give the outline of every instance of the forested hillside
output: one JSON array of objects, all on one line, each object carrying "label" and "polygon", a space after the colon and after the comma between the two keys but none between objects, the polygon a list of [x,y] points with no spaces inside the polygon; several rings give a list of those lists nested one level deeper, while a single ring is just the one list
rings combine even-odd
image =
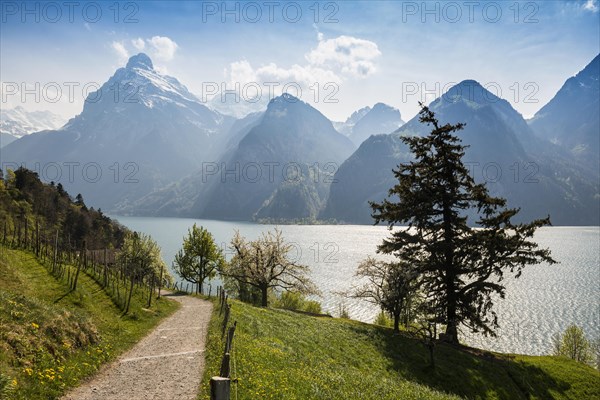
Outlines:
[{"label": "forested hillside", "polygon": [[61,184],[45,184],[40,181],[38,174],[24,168],[20,168],[15,171],[9,171],[6,177],[0,181],[0,226],[3,242],[11,245],[34,249],[37,255],[57,243],[60,250],[120,248],[123,242],[127,229],[103,214],[101,210],[87,207],[81,195],[72,198],[63,188]]}]

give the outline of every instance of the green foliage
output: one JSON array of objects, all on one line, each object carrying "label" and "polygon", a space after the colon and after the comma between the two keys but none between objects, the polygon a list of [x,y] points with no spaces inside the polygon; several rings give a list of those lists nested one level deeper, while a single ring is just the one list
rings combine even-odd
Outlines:
[{"label": "green foliage", "polygon": [[338,317],[342,319],[350,319],[349,311],[348,310],[347,305],[343,302],[342,302],[338,304]]},{"label": "green foliage", "polygon": [[398,331],[401,318],[407,327],[414,317],[413,308],[418,293],[417,290],[416,273],[408,266],[401,261],[397,262],[387,262],[376,260],[370,256],[367,259],[361,262],[357,268],[356,276],[368,280],[363,286],[355,288],[350,297],[363,299],[372,303],[378,306],[392,317],[394,330]]},{"label": "green foliage", "polygon": [[[247,303],[259,306],[262,304],[262,294],[259,288],[246,283],[223,274],[224,287],[229,296],[240,300]],[[275,298],[272,289],[268,291],[268,298]]]},{"label": "green foliage", "polygon": [[322,308],[321,303],[315,300],[306,300],[304,303],[302,311],[303,311],[314,314],[321,314],[322,312]]},{"label": "green foliage", "polygon": [[593,358],[592,363],[596,368],[596,369],[600,370],[600,337],[596,337],[595,339],[591,341],[592,357]]},{"label": "green foliage", "polygon": [[289,310],[293,310],[302,311],[315,314],[320,314],[322,310],[321,309],[321,304],[317,301],[311,300],[307,300],[305,296],[301,293],[296,291],[284,291],[275,302],[273,306],[276,308],[280,308]]},{"label": "green foliage", "polygon": [[[440,344],[436,345],[436,370],[428,369],[429,357],[427,348],[420,342],[402,333],[396,334],[392,329],[348,320],[301,315],[290,311],[255,307],[232,300],[231,319],[237,321],[232,358],[232,377],[238,379],[237,388],[233,387],[238,399],[362,399],[366,400],[427,399],[497,399],[514,400],[543,399],[595,399],[600,397],[600,373],[592,368],[561,357],[538,357],[502,355]],[[223,344],[220,331],[222,319],[216,309],[209,327],[205,368],[200,399],[209,399],[209,378],[217,374],[223,354]]]},{"label": "green foliage", "polygon": [[161,256],[159,245],[147,234],[135,232],[132,233],[128,232],[123,243],[122,248],[118,256],[119,261],[125,266],[130,279],[130,284],[129,293],[125,307],[125,313],[129,313],[134,284],[136,281],[140,282],[145,280],[150,290],[147,303],[147,307],[151,307],[151,301],[154,294],[154,290],[157,280],[166,276],[168,281],[172,280]]},{"label": "green foliage", "polygon": [[150,275],[160,276],[161,272],[168,274],[161,256],[160,246],[147,234],[138,232],[128,232],[125,237],[119,256],[120,261],[127,265],[132,274],[138,277],[142,277]]},{"label": "green foliage", "polygon": [[223,270],[225,265],[225,259],[221,249],[217,246],[211,233],[201,226],[194,224],[183,241],[183,246],[176,255],[173,265],[175,272],[185,280],[196,285],[198,293],[203,294],[202,287],[205,280],[214,278],[218,270]]},{"label": "green foliage", "polygon": [[[397,229],[377,248],[381,252],[396,256],[401,267],[417,277],[419,285],[427,300],[423,305],[434,318],[433,322],[446,325],[446,334],[450,342],[458,343],[458,325],[463,324],[473,331],[493,335],[498,323],[493,307],[494,296],[504,297],[505,288],[501,283],[506,271],[519,277],[524,267],[542,262],[554,263],[549,250],[540,248],[531,240],[537,228],[550,223],[549,218],[536,220],[530,223],[516,224],[510,221],[520,210],[506,208],[506,199],[491,197],[484,184],[476,184],[462,160],[465,147],[454,133],[463,129],[464,123],[440,125],[434,114],[428,107],[421,105],[420,122],[434,127],[429,135],[402,138],[414,155],[414,161],[401,165],[393,172],[398,182],[389,191],[389,198],[379,204],[371,202],[375,223],[386,221],[391,231],[395,225],[408,225],[408,229]],[[471,229],[468,222],[469,215],[476,215],[475,223],[483,229]]]},{"label": "green foliage", "polygon": [[[24,247],[31,246],[32,242],[49,241],[54,241],[57,231],[59,245],[65,249],[80,249],[84,246],[88,249],[118,248],[122,242],[126,229],[103,214],[101,210],[87,209],[80,194],[74,201],[64,190],[60,184],[56,186],[42,183],[36,173],[21,167],[15,171],[9,170],[6,179],[0,187],[0,230],[5,240],[7,235],[14,236],[13,241],[17,245]],[[35,240],[30,236],[35,230],[36,234]]]},{"label": "green foliage", "polygon": [[562,335],[558,334],[553,337],[553,355],[567,357],[581,363],[590,364],[594,364],[596,360],[594,359],[595,357],[593,344],[587,339],[582,329],[576,325],[570,325]]},{"label": "green foliage", "polygon": [[280,308],[291,310],[301,310],[303,306],[304,297],[301,293],[294,291],[287,291],[282,293],[280,297],[278,302],[276,303],[275,307]]},{"label": "green foliage", "polygon": [[376,318],[374,319],[373,324],[376,325],[387,327],[393,327],[393,321],[385,312],[381,311],[381,312],[377,314]]},{"label": "green foliage", "polygon": [[318,290],[314,284],[308,277],[310,271],[309,267],[297,263],[288,255],[293,249],[292,245],[284,241],[281,231],[276,228],[274,233],[270,232],[263,233],[259,239],[249,242],[237,232],[231,242],[231,246],[235,252],[234,256],[221,272],[223,276],[233,279],[240,283],[238,290],[244,289],[248,291],[248,286],[255,288],[261,292],[261,305],[267,307],[269,291],[273,289],[292,290],[305,294],[317,294]]}]

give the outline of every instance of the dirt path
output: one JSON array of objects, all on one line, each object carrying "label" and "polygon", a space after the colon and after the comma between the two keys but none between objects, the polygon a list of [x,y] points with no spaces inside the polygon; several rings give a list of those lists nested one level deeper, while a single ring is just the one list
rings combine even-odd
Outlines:
[{"label": "dirt path", "polygon": [[166,295],[181,303],[182,307],[158,326],[147,336],[117,360],[104,368],[91,380],[64,396],[62,400],[131,400],[164,399],[191,400],[197,397],[200,379],[204,366],[204,355],[205,341],[212,308],[212,303],[194,297]]}]

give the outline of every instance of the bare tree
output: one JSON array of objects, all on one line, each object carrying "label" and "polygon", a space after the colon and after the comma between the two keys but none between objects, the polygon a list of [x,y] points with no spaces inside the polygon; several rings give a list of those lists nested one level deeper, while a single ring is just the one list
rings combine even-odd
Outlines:
[{"label": "bare tree", "polygon": [[261,292],[261,305],[264,307],[268,306],[268,295],[269,289],[277,288],[284,290],[294,290],[304,294],[317,294],[318,290],[308,276],[310,272],[309,267],[299,264],[288,256],[293,247],[291,244],[285,242],[280,230],[275,229],[274,233],[270,232],[263,233],[259,239],[252,241],[248,241],[237,232],[231,242],[231,246],[235,252],[231,262],[225,265],[222,271],[223,276],[233,278],[241,284],[253,286]]}]

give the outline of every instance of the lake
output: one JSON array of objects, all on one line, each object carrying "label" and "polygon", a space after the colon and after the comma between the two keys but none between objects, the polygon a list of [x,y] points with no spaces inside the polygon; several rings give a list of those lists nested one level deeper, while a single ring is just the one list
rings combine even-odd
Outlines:
[{"label": "lake", "polygon": [[[495,301],[495,309],[498,314],[500,326],[497,338],[487,338],[481,335],[462,332],[462,339],[466,344],[494,351],[537,355],[549,353],[551,346],[551,337],[554,333],[563,331],[569,324],[574,323],[582,327],[590,339],[600,336],[600,227],[544,227],[536,233],[535,239],[541,246],[550,248],[559,265],[536,265],[526,268],[519,279],[506,279],[506,298]],[[341,225],[281,225],[281,229],[286,240],[294,245],[292,257],[311,267],[313,279],[322,292],[320,299],[324,311],[337,316],[340,304],[344,304],[348,310],[351,318],[371,323],[378,312],[378,308],[364,301],[346,299],[337,293],[347,291],[357,282],[354,275],[358,263],[368,255],[375,255],[376,247],[388,233],[385,226]],[[196,223],[203,226],[210,231],[226,253],[231,254],[227,246],[236,229],[245,237],[252,239],[275,226],[250,223],[176,218],[126,217],[115,216],[121,223],[131,229],[149,234],[160,244],[165,262],[170,266],[189,227]]]}]

